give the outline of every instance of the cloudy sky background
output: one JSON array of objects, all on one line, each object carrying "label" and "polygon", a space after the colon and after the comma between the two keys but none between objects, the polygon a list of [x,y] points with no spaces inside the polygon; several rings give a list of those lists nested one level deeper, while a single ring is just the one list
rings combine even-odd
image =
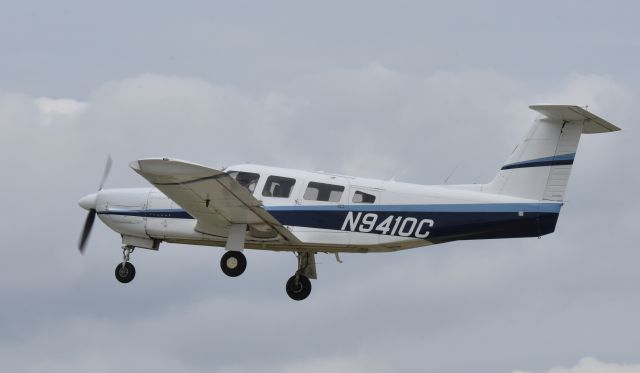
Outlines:
[{"label": "cloudy sky background", "polygon": [[[636,240],[638,201],[638,117],[640,46],[639,6],[630,1],[500,2],[323,2],[183,2],[169,6],[155,2],[27,1],[0,4],[0,161],[5,171],[2,202],[6,209],[1,226],[3,269],[0,273],[0,360],[4,371],[26,372],[111,371],[121,368],[161,372],[398,372],[640,372],[640,256]],[[106,187],[147,186],[127,165],[133,159],[167,155],[217,167],[246,162],[320,170],[420,183],[442,183],[455,168],[449,183],[490,181],[535,116],[526,106],[536,103],[580,104],[623,128],[620,133],[583,137],[556,234],[537,239],[461,242],[391,254],[345,255],[340,265],[330,255],[320,255],[313,293],[304,303],[289,300],[283,285],[296,268],[293,254],[248,252],[248,272],[233,280],[219,271],[220,249],[164,244],[159,252],[137,250],[131,258],[139,273],[126,287],[113,279],[113,269],[121,257],[119,236],[97,221],[85,257],[75,247],[85,216],[76,201],[97,188],[106,156],[111,153],[115,165]]]}]

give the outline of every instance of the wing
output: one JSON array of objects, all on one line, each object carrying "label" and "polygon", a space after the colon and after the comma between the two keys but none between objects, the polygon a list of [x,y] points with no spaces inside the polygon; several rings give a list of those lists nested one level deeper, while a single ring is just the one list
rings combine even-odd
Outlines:
[{"label": "wing", "polygon": [[182,161],[163,158],[161,159],[146,159],[135,161],[130,164],[131,168],[147,180],[191,215],[197,219],[196,230],[202,233],[223,237],[228,237],[230,226],[245,224],[249,227],[247,234],[247,240],[293,245],[301,243],[289,230],[277,221],[274,217],[261,207],[262,203],[258,200],[246,189],[226,173],[196,164]]}]

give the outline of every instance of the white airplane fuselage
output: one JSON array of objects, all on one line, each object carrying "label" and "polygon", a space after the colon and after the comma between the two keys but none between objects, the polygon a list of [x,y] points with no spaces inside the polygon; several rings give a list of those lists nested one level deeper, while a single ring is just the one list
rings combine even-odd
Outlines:
[{"label": "white airplane fuselage", "polygon": [[[522,237],[535,237],[553,232],[561,204],[487,193],[482,191],[483,185],[430,186],[329,174],[247,164],[226,168],[227,173],[240,172],[260,175],[251,193],[263,203],[263,208],[274,216],[305,244],[294,249],[265,241],[246,241],[246,248],[274,250],[312,250],[324,252],[349,252],[392,251],[463,239]],[[196,221],[178,205],[155,188],[105,189],[97,194],[96,208],[100,219],[113,230],[124,236],[131,236],[149,240],[217,246],[224,246],[227,238],[222,232],[220,236],[200,233],[195,229]],[[269,176],[283,177],[295,180],[288,197],[263,196],[265,184]],[[318,183],[345,188],[331,201],[318,201],[304,196],[309,183]],[[356,196],[365,194],[372,197],[366,203]]]}]

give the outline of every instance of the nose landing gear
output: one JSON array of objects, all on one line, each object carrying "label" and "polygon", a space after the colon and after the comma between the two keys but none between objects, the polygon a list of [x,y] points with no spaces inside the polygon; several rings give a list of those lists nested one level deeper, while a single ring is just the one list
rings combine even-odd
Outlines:
[{"label": "nose landing gear", "polygon": [[129,261],[130,255],[133,251],[135,247],[127,245],[123,247],[123,261],[116,266],[115,271],[115,276],[118,281],[122,283],[127,283],[131,282],[134,278],[136,273],[135,268]]}]

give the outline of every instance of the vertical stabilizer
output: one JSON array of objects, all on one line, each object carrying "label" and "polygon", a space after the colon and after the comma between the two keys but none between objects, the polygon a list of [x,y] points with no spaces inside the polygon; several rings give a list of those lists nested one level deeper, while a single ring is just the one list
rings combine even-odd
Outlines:
[{"label": "vertical stabilizer", "polygon": [[545,116],[536,120],[521,143],[516,147],[492,182],[486,185],[485,191],[492,193],[507,195],[539,200],[562,201],[565,193],[581,134],[601,133],[621,130],[614,125],[577,106],[559,105],[540,105],[529,107]]}]

